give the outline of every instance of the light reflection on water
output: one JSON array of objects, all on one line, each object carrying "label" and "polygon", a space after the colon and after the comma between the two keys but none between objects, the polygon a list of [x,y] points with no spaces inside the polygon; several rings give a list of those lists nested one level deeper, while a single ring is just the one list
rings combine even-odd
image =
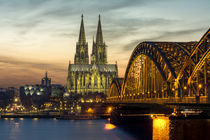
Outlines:
[{"label": "light reflection on water", "polygon": [[0,119],[0,129],[1,131],[0,136],[0,140],[85,140],[136,140],[136,138],[135,138],[128,133],[127,133],[123,131],[119,128],[114,125],[110,124],[107,120],[74,120],[76,121],[69,120],[43,119],[18,119],[14,118],[16,119],[10,119],[4,120],[6,119]]},{"label": "light reflection on water", "polygon": [[153,140],[169,140],[169,121],[168,117],[161,117],[159,118],[154,118],[153,121]]},{"label": "light reflection on water", "polygon": [[104,129],[107,130],[111,130],[116,128],[116,126],[112,124],[109,123],[105,124],[105,125]]},{"label": "light reflection on water", "polygon": [[204,119],[190,119],[184,120],[179,119],[175,120],[169,120],[169,118],[167,117],[153,118],[153,140],[209,140],[210,138],[210,120]]},{"label": "light reflection on water", "polygon": [[[67,120],[45,119],[0,119],[0,129],[1,131],[0,136],[0,140],[63,140],[124,140],[145,140],[143,139],[163,140],[209,140],[210,136],[210,120],[201,120],[197,119],[191,120],[170,120],[166,117],[157,117],[150,121],[146,121],[142,120],[142,122],[133,124],[125,125],[126,129],[110,124],[107,120]],[[137,131],[134,133],[132,132]]]}]

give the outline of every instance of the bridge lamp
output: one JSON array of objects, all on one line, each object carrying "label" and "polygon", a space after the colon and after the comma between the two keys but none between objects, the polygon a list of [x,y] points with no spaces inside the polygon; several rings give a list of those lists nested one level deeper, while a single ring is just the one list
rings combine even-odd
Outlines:
[{"label": "bridge lamp", "polygon": [[174,87],[173,89],[172,87],[172,91],[175,91]]},{"label": "bridge lamp", "polygon": [[184,86],[184,90],[188,89],[186,88],[188,87]]},{"label": "bridge lamp", "polygon": [[202,88],[202,84],[200,84],[198,86],[200,90]]},{"label": "bridge lamp", "polygon": [[113,108],[112,107],[108,107],[107,109],[107,113],[111,114],[110,113],[112,112]]}]

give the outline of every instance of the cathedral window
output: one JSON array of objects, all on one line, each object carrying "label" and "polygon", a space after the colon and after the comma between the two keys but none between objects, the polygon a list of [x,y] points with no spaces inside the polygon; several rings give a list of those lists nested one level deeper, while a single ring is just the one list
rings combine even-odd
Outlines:
[{"label": "cathedral window", "polygon": [[102,59],[102,54],[101,52],[99,58]]},{"label": "cathedral window", "polygon": [[83,86],[85,86],[85,74],[83,77]]},{"label": "cathedral window", "polygon": [[82,52],[81,55],[81,59],[84,59],[85,57],[84,52]]},{"label": "cathedral window", "polygon": [[82,76],[81,74],[80,81],[80,86],[82,86]]},{"label": "cathedral window", "polygon": [[95,76],[94,79],[94,85],[96,88],[97,84],[97,76]]}]

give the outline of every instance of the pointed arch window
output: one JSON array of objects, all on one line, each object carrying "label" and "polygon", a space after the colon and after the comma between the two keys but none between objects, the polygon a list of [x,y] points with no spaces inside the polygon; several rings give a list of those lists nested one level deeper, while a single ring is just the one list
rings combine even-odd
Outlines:
[{"label": "pointed arch window", "polygon": [[97,77],[95,74],[94,79],[94,86],[96,87],[98,82]]},{"label": "pointed arch window", "polygon": [[83,79],[83,86],[85,86],[85,80],[86,76],[84,74]]}]

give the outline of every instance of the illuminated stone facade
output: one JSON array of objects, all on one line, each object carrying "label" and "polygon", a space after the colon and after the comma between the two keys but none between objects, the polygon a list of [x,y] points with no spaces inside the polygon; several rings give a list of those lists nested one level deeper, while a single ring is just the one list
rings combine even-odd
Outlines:
[{"label": "illuminated stone facade", "polygon": [[67,84],[67,89],[69,93],[76,93],[84,95],[84,94],[93,93],[103,93],[107,94],[108,89],[110,84],[112,81],[112,79],[118,77],[118,71],[117,64],[107,64],[107,50],[106,52],[107,47],[103,39],[100,17],[99,15],[99,17],[97,30],[96,41],[93,40],[93,45],[91,57],[91,62],[89,65],[88,45],[87,41],[86,43],[85,31],[84,27],[83,16],[82,17],[79,38],[79,39],[76,45],[76,52],[74,60],[74,64],[69,63],[68,71]]}]

